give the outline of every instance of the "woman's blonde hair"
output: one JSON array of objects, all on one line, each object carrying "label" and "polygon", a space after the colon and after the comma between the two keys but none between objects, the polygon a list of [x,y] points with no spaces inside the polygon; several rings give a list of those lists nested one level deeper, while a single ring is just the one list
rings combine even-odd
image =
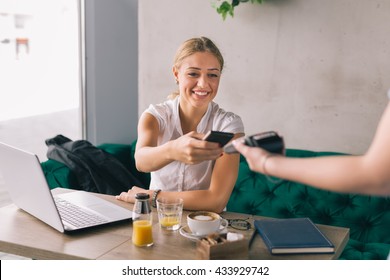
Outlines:
[{"label": "woman's blonde hair", "polygon": [[[198,52],[208,52],[214,55],[217,59],[220,65],[220,71],[222,72],[224,65],[224,60],[222,55],[218,48],[209,38],[205,37],[201,37],[197,38],[192,38],[185,41],[179,48],[176,53],[174,57],[174,65],[177,69],[180,67],[183,60],[188,57]],[[180,94],[178,90],[168,96],[169,99],[173,99]]]}]

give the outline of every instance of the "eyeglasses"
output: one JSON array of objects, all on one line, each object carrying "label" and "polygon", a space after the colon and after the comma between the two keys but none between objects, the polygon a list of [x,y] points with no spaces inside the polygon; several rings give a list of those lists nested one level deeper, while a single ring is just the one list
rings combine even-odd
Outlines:
[{"label": "eyeglasses", "polygon": [[247,230],[251,229],[251,224],[247,221],[249,218],[245,219],[226,219],[228,222],[228,226],[229,226],[235,229],[242,230]]}]

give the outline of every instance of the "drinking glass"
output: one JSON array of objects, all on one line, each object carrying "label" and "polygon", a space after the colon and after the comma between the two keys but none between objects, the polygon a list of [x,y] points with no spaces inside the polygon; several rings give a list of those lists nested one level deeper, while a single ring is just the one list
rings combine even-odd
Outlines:
[{"label": "drinking glass", "polygon": [[181,224],[181,220],[183,209],[183,199],[179,198],[171,198],[173,199],[165,198],[159,198],[156,200],[159,223],[162,228],[168,230],[176,230],[180,228]]}]

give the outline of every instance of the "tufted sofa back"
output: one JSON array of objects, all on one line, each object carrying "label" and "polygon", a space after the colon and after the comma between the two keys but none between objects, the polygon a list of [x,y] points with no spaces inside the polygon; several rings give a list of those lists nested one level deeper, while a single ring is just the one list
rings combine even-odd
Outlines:
[{"label": "tufted sofa back", "polygon": [[[367,196],[351,194],[343,194],[317,189],[310,186],[275,178],[270,178],[250,170],[245,159],[241,157],[239,176],[232,194],[228,203],[227,209],[231,211],[278,218],[309,217],[316,223],[350,228],[350,238],[363,244],[370,243],[385,243],[389,246],[384,248],[384,254],[390,249],[390,198]],[[337,154],[328,152],[317,152],[289,149],[286,156],[295,157],[311,157]]]}]

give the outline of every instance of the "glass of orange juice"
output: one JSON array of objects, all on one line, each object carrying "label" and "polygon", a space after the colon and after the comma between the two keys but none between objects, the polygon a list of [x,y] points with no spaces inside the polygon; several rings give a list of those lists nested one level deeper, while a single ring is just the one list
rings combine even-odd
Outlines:
[{"label": "glass of orange juice", "polygon": [[159,223],[162,228],[168,230],[176,230],[180,228],[181,224],[181,220],[183,209],[183,199],[179,198],[159,198],[156,200]]},{"label": "glass of orange juice", "polygon": [[136,198],[135,203],[133,209],[133,226],[132,241],[134,245],[139,246],[149,246],[153,245],[152,226],[152,221],[153,221],[151,208],[149,202],[149,194],[145,193],[137,193],[135,197]]},{"label": "glass of orange juice", "polygon": [[137,245],[138,246],[149,246],[153,245],[152,226],[152,222],[149,220],[135,220],[137,221],[133,221],[133,233],[132,238],[133,244]]}]

